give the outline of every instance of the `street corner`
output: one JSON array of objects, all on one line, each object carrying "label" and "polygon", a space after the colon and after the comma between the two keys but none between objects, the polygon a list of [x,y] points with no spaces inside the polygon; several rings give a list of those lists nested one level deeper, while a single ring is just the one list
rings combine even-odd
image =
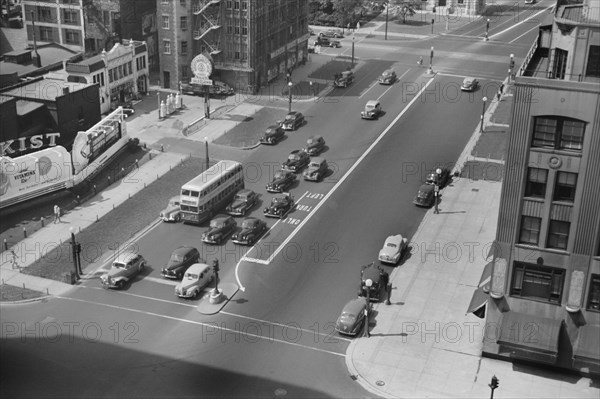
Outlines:
[{"label": "street corner", "polygon": [[389,367],[383,365],[379,366],[370,360],[378,354],[378,348],[381,344],[383,337],[356,337],[350,344],[346,351],[345,361],[350,377],[361,385],[366,390],[380,397],[394,399],[398,396],[390,394],[385,388],[385,377],[380,379],[381,373],[386,374],[395,373],[395,370],[389,370]]},{"label": "street corner", "polygon": [[16,305],[33,303],[46,300],[52,296],[50,294],[18,286],[7,284],[0,284],[0,305]]},{"label": "street corner", "polygon": [[212,315],[218,313],[233,297],[239,290],[238,284],[230,283],[223,283],[219,285],[219,296],[213,294],[214,289],[207,289],[201,298],[197,307],[198,312],[205,315]]}]

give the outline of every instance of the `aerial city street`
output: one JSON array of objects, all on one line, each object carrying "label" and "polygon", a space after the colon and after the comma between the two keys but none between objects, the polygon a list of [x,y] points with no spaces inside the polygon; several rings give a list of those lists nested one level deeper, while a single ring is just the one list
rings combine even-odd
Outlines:
[{"label": "aerial city street", "polygon": [[596,210],[600,183],[600,0],[445,1],[287,0],[85,0],[44,2],[7,0],[2,2],[0,226],[1,253],[0,278],[0,396],[8,398],[274,398],[598,398],[600,394],[600,213]]}]

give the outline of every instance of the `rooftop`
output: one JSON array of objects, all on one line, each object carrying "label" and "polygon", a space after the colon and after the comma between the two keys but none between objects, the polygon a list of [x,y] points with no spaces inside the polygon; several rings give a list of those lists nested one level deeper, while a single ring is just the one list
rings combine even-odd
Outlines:
[{"label": "rooftop", "polygon": [[[70,59],[76,56],[78,53],[55,43],[49,43],[49,44],[38,46],[37,50],[40,57],[42,67],[50,66]],[[1,61],[0,64],[0,69],[3,74],[17,73],[20,77],[31,73],[39,69],[32,62],[25,64],[18,64]],[[18,50],[10,52],[21,54],[28,51],[33,51],[31,48],[26,50]]]},{"label": "rooftop", "polygon": [[88,84],[77,83],[54,79],[53,79],[44,78],[3,92],[4,95],[16,97],[23,99],[30,99],[34,101],[55,101],[56,98],[63,95],[63,89],[68,88],[71,92],[80,90],[90,85]]}]

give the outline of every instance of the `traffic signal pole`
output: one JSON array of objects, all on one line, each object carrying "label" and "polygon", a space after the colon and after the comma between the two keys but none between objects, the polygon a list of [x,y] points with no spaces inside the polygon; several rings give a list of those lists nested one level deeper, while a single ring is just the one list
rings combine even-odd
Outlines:
[{"label": "traffic signal pole", "polygon": [[499,387],[499,379],[494,375],[491,380],[491,383],[487,385],[491,388],[491,394],[490,399],[493,399],[494,395],[494,390]]}]

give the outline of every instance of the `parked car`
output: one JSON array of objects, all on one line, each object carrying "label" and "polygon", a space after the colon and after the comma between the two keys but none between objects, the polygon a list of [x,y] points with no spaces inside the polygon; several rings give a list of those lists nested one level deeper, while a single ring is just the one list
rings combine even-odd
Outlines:
[{"label": "parked car", "polygon": [[256,204],[258,200],[258,196],[253,190],[247,189],[242,189],[236,193],[231,204],[226,207],[226,213],[232,216],[243,216]]},{"label": "parked car", "polygon": [[321,37],[330,38],[343,38],[344,36],[341,30],[327,30],[319,33],[320,38]]},{"label": "parked car", "polygon": [[233,217],[224,215],[218,215],[210,221],[209,230],[202,234],[201,239],[204,242],[210,244],[220,244],[226,240],[228,236],[232,234],[236,230],[237,225]]},{"label": "parked car", "polygon": [[160,212],[160,217],[163,221],[168,222],[178,222],[181,220],[180,205],[180,196],[175,196],[170,198],[167,207]]},{"label": "parked car", "polygon": [[[367,289],[369,292],[369,300],[372,301],[377,302],[381,300],[386,292],[388,281],[389,283],[389,275],[380,267],[372,263],[362,267],[361,274],[361,282],[358,295],[363,297],[367,297]],[[369,288],[366,283],[367,280],[371,280],[371,287]]]},{"label": "parked car", "polygon": [[327,162],[324,158],[320,157],[313,157],[310,162],[307,169],[304,171],[303,176],[304,180],[315,181],[320,181],[324,178],[328,171],[328,166]]},{"label": "parked car", "polygon": [[361,332],[364,326],[364,323],[366,319],[366,302],[365,298],[360,297],[351,300],[344,306],[342,311],[336,322],[335,330],[339,333],[345,335],[355,336]]},{"label": "parked car", "polygon": [[233,243],[241,245],[251,245],[255,243],[267,230],[267,225],[265,221],[253,217],[249,217],[242,221],[241,231],[237,232],[232,235],[232,239]]},{"label": "parked car", "polygon": [[294,198],[288,193],[273,198],[269,206],[263,210],[265,216],[270,217],[284,218],[294,207]]},{"label": "parked car", "polygon": [[397,264],[400,260],[404,252],[408,247],[408,240],[401,235],[400,234],[387,237],[382,248],[379,252],[378,260],[384,263]]},{"label": "parked car", "polygon": [[284,191],[292,185],[296,180],[296,175],[292,172],[287,171],[283,170],[278,170],[275,174],[272,180],[266,187],[266,191],[273,193],[280,193]]},{"label": "parked car", "polygon": [[317,155],[324,150],[325,146],[325,141],[323,137],[318,135],[315,135],[308,138],[306,146],[304,150],[311,156],[313,156]]},{"label": "parked car", "polygon": [[166,278],[173,279],[181,279],[187,268],[193,264],[201,261],[198,249],[190,246],[183,246],[174,250],[171,255],[167,264],[162,268],[161,275]]},{"label": "parked car", "polygon": [[279,125],[272,125],[267,128],[262,138],[260,139],[260,143],[265,144],[271,145],[276,143],[282,139],[284,135],[284,129]]},{"label": "parked car", "polygon": [[327,38],[323,37],[319,37],[314,41],[313,45],[316,46],[330,47],[335,48],[339,48],[341,47],[341,43],[339,41],[335,40],[331,40]]},{"label": "parked car", "polygon": [[392,84],[396,81],[397,77],[397,76],[394,70],[390,69],[386,70],[385,70],[379,78],[378,81],[381,84],[391,85]]},{"label": "parked car", "polygon": [[435,185],[437,179],[437,183],[440,189],[446,186],[449,182],[451,178],[450,170],[444,167],[440,167],[441,172],[438,177],[436,170],[437,168],[431,171],[427,175],[426,181],[425,182],[426,184]]},{"label": "parked car", "polygon": [[344,88],[353,83],[354,79],[354,75],[352,71],[344,71],[340,74],[336,74],[334,78],[334,85],[337,87],[344,87]]},{"label": "parked car", "polygon": [[295,130],[300,127],[305,123],[305,119],[302,113],[297,111],[293,111],[288,113],[282,123],[282,128],[285,130]]},{"label": "parked car", "polygon": [[380,102],[377,100],[371,100],[366,103],[364,111],[361,112],[361,118],[366,119],[374,119],[378,118],[383,111],[382,110]]},{"label": "parked car", "polygon": [[112,288],[123,289],[136,276],[144,269],[146,262],[142,255],[131,252],[124,252],[117,256],[118,257],[114,260],[108,273],[101,276],[100,280],[104,288]]},{"label": "parked car", "polygon": [[479,83],[477,79],[472,77],[466,77],[463,81],[461,88],[462,91],[473,91],[478,87]]},{"label": "parked car", "polygon": [[287,160],[282,164],[282,170],[296,173],[300,172],[303,168],[307,166],[310,160],[310,156],[302,149],[298,149],[300,150],[295,150],[290,153]]},{"label": "parked car", "polygon": [[175,288],[175,295],[184,298],[196,298],[203,289],[215,279],[213,268],[206,264],[202,263],[195,263],[187,269],[182,280]]},{"label": "parked car", "polygon": [[419,189],[417,194],[414,200],[413,199],[413,204],[423,207],[428,207],[433,205],[435,198],[435,186],[428,184],[423,184]]}]

